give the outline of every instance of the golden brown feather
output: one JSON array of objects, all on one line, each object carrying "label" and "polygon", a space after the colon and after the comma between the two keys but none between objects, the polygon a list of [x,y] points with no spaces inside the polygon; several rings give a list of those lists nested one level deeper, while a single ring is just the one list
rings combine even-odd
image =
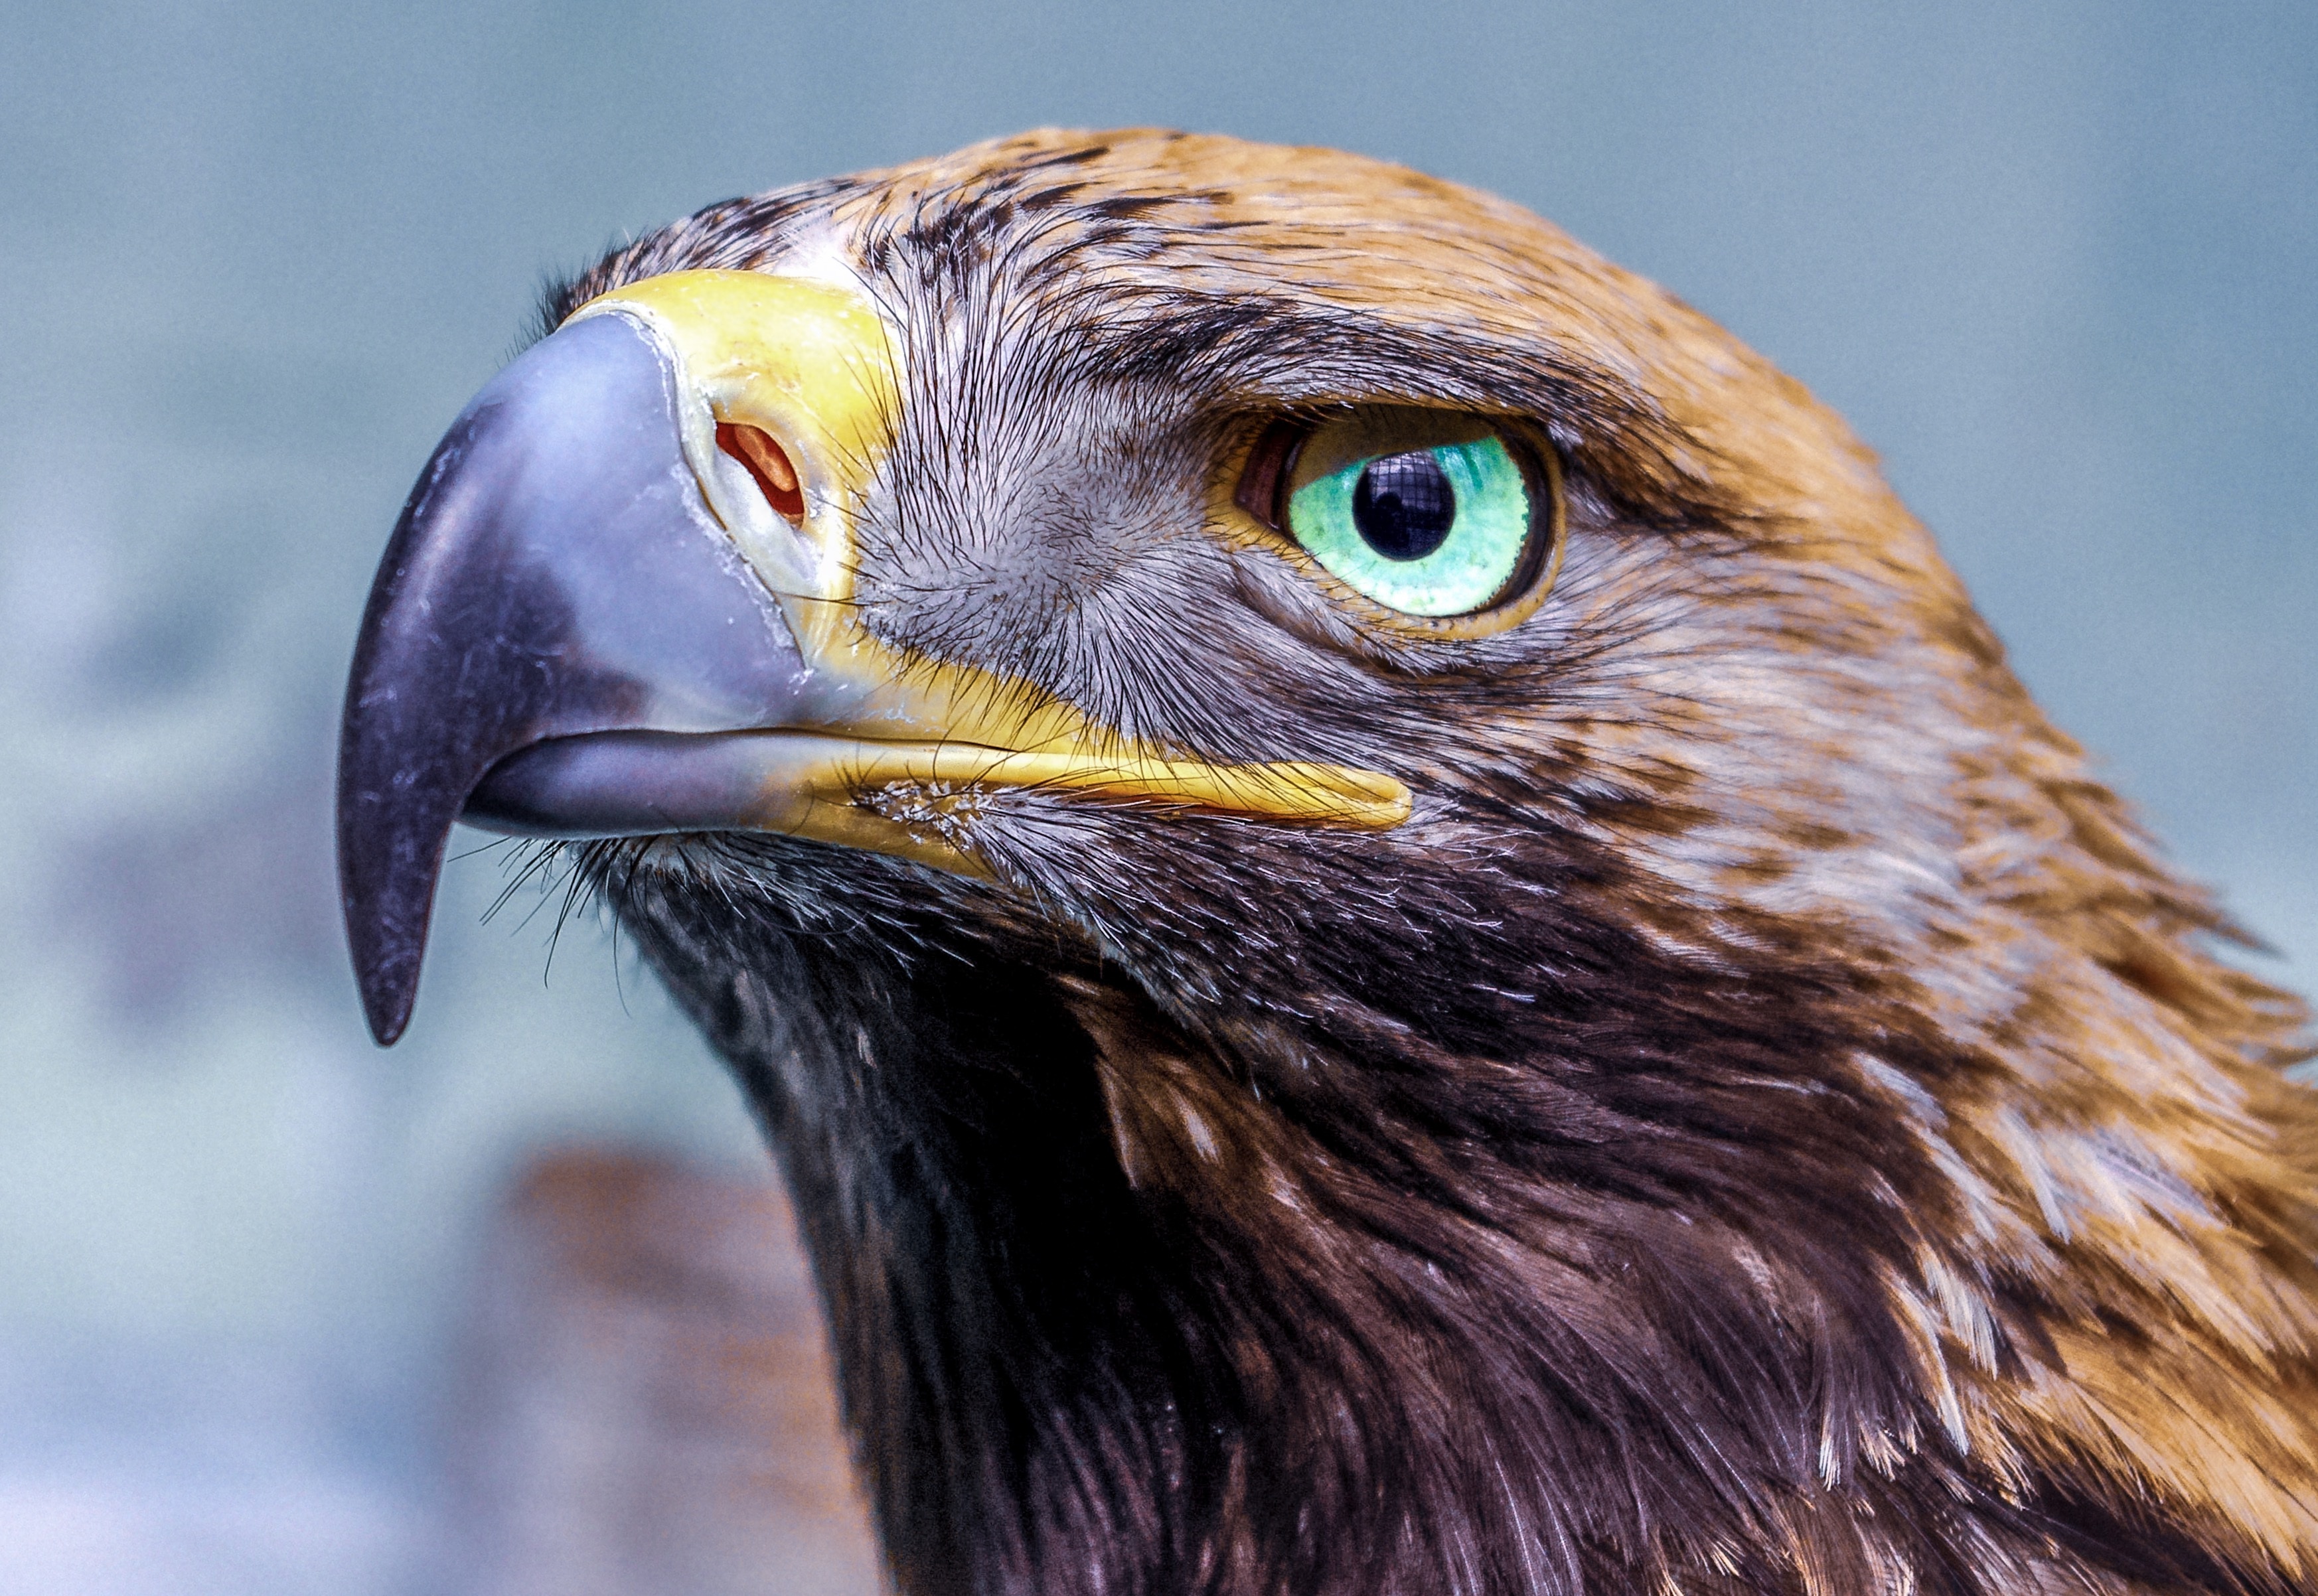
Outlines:
[{"label": "golden brown feather", "polygon": [[[1023,792],[990,796],[974,823],[991,883],[766,838],[653,844],[598,857],[606,893],[755,1092],[800,1195],[872,1495],[905,1590],[2288,1593],[2318,1583],[2318,1097],[2290,1081],[2304,1009],[2214,955],[2228,922],[2174,874],[2018,684],[1954,578],[1841,421],[1705,318],[1505,202],[1356,157],[1172,135],[1046,133],[711,209],[613,255],[561,292],[548,319],[616,285],[679,268],[846,271],[907,328],[910,380],[858,545],[863,623],[911,659],[975,666],[1127,736],[1217,758],[1318,758],[1394,773],[1418,795],[1398,831],[1341,838]],[[1566,564],[1536,615],[1493,637],[1426,635],[1343,600],[1228,509],[1237,465],[1269,419],[1368,402],[1465,409],[1534,424],[1568,479]]]}]

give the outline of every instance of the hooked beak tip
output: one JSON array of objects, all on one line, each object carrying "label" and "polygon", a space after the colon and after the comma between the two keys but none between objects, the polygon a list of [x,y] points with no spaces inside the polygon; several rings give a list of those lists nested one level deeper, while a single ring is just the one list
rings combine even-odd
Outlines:
[{"label": "hooked beak tip", "polygon": [[365,1018],[375,1044],[382,1048],[392,1047],[400,1039],[407,1027],[415,999],[415,982],[401,982],[388,986],[365,983],[363,997]]}]

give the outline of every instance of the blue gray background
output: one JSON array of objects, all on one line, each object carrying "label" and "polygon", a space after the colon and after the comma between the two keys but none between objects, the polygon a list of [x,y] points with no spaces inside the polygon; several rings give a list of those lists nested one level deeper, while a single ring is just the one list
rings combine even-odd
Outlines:
[{"label": "blue gray background", "polygon": [[2219,4],[1190,4],[1172,6],[400,5],[369,13],[251,1],[60,7],[4,0],[0,42],[0,1592],[401,1590],[424,1570],[432,1406],[451,1308],[491,1196],[526,1148],[571,1138],[646,1142],[735,1170],[762,1167],[733,1094],[656,993],[591,927],[567,931],[553,963],[529,895],[486,924],[499,856],[454,865],[414,1030],[391,1055],[369,1047],[337,938],[327,819],[334,713],[363,591],[401,497],[441,427],[507,354],[544,272],[723,195],[921,155],[1031,124],[1161,123],[1354,148],[1509,194],[1704,308],[1847,414],[1963,573],[2034,689],[2279,956],[2255,964],[2305,991],[2318,983],[2318,7]]}]

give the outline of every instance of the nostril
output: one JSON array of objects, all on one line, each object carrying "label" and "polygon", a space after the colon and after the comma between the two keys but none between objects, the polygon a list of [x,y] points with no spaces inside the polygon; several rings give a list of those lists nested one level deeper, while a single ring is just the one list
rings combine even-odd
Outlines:
[{"label": "nostril", "polygon": [[745,466],[772,509],[793,524],[801,524],[805,513],[799,478],[786,453],[768,434],[752,426],[721,423],[715,427],[718,448]]}]

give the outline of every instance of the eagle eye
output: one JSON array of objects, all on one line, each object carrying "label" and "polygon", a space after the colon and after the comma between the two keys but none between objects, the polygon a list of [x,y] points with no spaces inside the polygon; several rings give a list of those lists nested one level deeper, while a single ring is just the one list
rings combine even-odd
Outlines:
[{"label": "eagle eye", "polygon": [[1493,418],[1401,407],[1365,407],[1291,434],[1276,425],[1258,441],[1246,487],[1271,513],[1259,518],[1291,537],[1326,571],[1364,596],[1403,615],[1435,622],[1494,614],[1538,591],[1548,572],[1556,528],[1551,480],[1524,443]]}]

